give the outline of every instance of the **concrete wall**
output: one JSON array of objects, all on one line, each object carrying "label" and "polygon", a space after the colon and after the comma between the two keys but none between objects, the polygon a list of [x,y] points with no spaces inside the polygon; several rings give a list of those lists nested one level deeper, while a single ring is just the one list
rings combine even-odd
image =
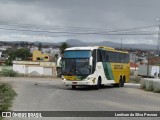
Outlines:
[{"label": "concrete wall", "polygon": [[25,74],[26,70],[25,72],[25,65],[17,65],[13,64],[13,71],[15,71],[19,73]]},{"label": "concrete wall", "polygon": [[43,75],[43,67],[36,67],[28,66],[28,73],[26,74],[39,75]]},{"label": "concrete wall", "polygon": [[37,62],[33,61],[13,61],[13,64],[15,64],[19,65],[17,64],[22,65],[32,65],[37,66],[35,65],[39,66],[52,67],[56,66],[56,63],[54,62],[50,62],[36,61]]},{"label": "concrete wall", "polygon": [[57,76],[56,66],[55,62],[35,62],[31,61],[33,62],[27,61],[13,61],[13,70],[19,73],[26,74],[32,76],[43,76],[41,75],[48,76]]},{"label": "concrete wall", "polygon": [[160,92],[160,79],[150,78],[143,78],[145,79],[141,79],[141,88],[147,91]]}]

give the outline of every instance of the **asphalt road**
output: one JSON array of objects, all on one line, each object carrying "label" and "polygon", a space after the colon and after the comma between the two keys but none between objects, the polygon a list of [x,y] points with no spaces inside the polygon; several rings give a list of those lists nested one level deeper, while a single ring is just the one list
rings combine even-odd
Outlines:
[{"label": "asphalt road", "polygon": [[[77,88],[76,90],[72,90],[71,87],[67,87],[62,84],[61,79],[57,78],[1,78],[2,81],[8,82],[12,85],[16,92],[18,94],[13,102],[13,106],[9,109],[16,111],[160,111],[160,94],[158,93],[149,92],[141,90],[139,85],[130,83],[125,85],[123,88],[117,88],[110,86],[106,86],[99,90],[90,89],[86,88]],[[50,119],[61,119],[74,119],[73,117],[71,118],[47,118]],[[77,118],[80,119],[93,119],[91,118]],[[115,119],[117,120],[121,118],[108,118],[111,119]],[[146,120],[149,118],[140,118]],[[98,119],[104,119],[102,118],[95,118]],[[131,119],[135,119],[133,118],[128,118]],[[12,120],[10,119],[5,119],[8,120]]]}]

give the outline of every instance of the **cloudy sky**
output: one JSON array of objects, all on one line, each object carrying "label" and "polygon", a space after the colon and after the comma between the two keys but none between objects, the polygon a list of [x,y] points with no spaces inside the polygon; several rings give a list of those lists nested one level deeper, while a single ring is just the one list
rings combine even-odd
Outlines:
[{"label": "cloudy sky", "polygon": [[[105,41],[121,42],[121,38],[123,41],[123,43],[136,43],[156,44],[158,37],[158,25],[160,22],[155,19],[160,19],[160,0],[0,0],[0,41],[11,41],[15,40],[20,41],[34,41],[57,42],[64,41],[68,39],[78,39],[82,41],[94,42]],[[132,29],[136,27],[138,29]]]}]

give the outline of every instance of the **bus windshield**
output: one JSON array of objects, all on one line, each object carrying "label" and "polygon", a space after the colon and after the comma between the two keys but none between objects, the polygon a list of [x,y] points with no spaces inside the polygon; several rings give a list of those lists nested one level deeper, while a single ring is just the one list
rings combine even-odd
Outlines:
[{"label": "bus windshield", "polygon": [[64,58],[89,58],[91,55],[91,51],[87,50],[73,50],[69,51],[65,51],[64,54]]},{"label": "bus windshield", "polygon": [[89,64],[89,58],[91,55],[91,51],[86,51],[82,50],[84,51],[80,50],[82,51],[68,51],[64,52],[64,56],[62,62],[62,74],[69,75],[89,75],[91,72],[91,68]]}]

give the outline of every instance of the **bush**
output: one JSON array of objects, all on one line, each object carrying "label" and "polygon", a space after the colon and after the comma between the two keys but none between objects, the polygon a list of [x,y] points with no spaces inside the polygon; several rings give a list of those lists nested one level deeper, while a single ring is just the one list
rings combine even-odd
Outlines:
[{"label": "bush", "polygon": [[141,77],[139,76],[130,76],[130,82],[133,83],[140,83],[141,81]]},{"label": "bush", "polygon": [[8,69],[2,69],[1,73],[0,74],[2,76],[9,77],[13,77],[18,76],[18,73],[12,70]]},{"label": "bush", "polygon": [[1,84],[0,85],[0,112],[5,111],[7,111],[10,106],[11,108],[11,101],[14,97],[16,94],[14,90],[13,90],[9,84],[3,83]]}]

